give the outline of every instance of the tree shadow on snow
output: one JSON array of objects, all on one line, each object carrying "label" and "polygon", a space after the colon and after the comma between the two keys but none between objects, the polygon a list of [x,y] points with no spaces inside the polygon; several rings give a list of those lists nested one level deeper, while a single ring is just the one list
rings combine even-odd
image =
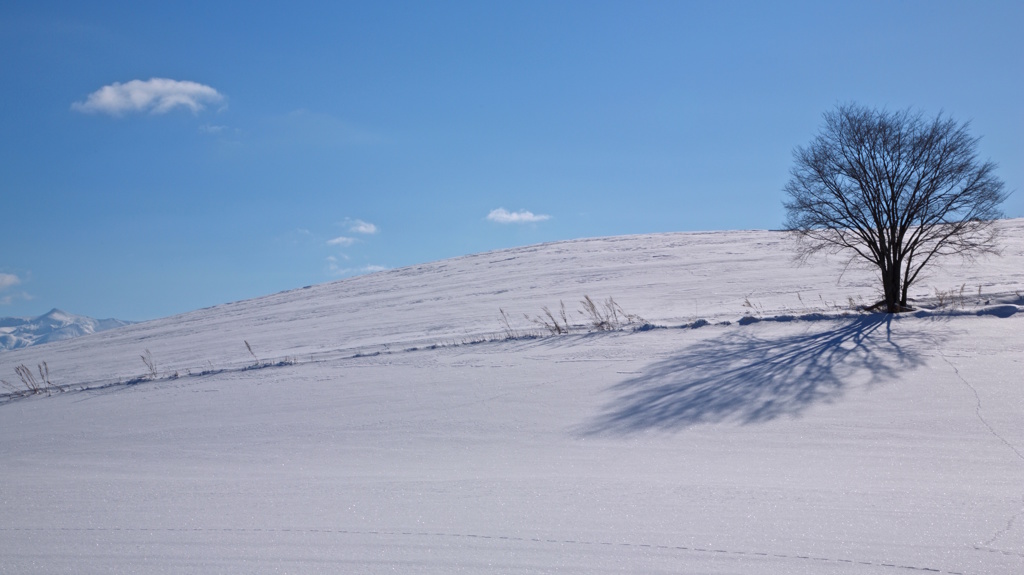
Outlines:
[{"label": "tree shadow on snow", "polygon": [[733,334],[696,343],[678,355],[651,365],[642,375],[616,385],[610,390],[618,395],[595,420],[581,430],[586,434],[625,434],[650,430],[674,431],[696,424],[723,422],[755,423],[799,414],[813,404],[832,401],[840,397],[851,377],[866,375],[869,383],[881,383],[923,363],[919,355],[903,346],[908,343],[935,340],[918,334],[892,334],[891,317],[881,314],[855,318],[833,330],[763,340],[751,334]]}]

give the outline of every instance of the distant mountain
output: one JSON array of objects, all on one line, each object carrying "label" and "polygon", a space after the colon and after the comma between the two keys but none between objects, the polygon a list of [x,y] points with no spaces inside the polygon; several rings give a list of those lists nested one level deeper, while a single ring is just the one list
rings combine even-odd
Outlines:
[{"label": "distant mountain", "polygon": [[55,308],[43,315],[32,318],[18,318],[12,317],[0,318],[0,351],[15,349],[51,342],[70,339],[127,325],[133,322],[114,319],[97,319],[68,313]]}]

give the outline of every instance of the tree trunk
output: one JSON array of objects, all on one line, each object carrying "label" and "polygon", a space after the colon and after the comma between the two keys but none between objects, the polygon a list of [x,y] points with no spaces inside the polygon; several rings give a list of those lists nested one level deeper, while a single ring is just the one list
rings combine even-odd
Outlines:
[{"label": "tree trunk", "polygon": [[900,304],[901,282],[900,266],[892,266],[891,268],[882,270],[882,277],[884,293],[884,297],[886,313],[898,313],[903,310]]}]

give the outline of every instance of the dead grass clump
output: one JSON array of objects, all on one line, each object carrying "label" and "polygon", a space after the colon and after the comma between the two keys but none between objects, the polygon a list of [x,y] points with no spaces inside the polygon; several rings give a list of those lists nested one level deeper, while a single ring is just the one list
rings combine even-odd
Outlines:
[{"label": "dead grass clump", "polygon": [[21,389],[5,380],[0,380],[3,386],[16,393],[38,394],[43,393],[50,394],[52,390],[57,389],[50,380],[48,364],[44,361],[37,366],[39,376],[37,380],[35,373],[28,366],[21,364],[15,367],[15,372],[22,384]]},{"label": "dead grass clump", "polygon": [[645,322],[640,316],[626,313],[610,296],[600,304],[594,301],[586,294],[581,302],[582,308],[579,313],[584,316],[592,329],[599,331],[610,331],[619,329],[626,325]]},{"label": "dead grass clump", "polygon": [[[963,309],[965,306],[965,298],[966,282],[960,286],[959,290],[952,288],[946,291],[942,291],[936,288],[935,290],[936,304],[936,308],[942,309],[948,306],[953,309]],[[979,285],[979,297],[982,289]]]},{"label": "dead grass clump", "polygon": [[[583,323],[571,323],[569,319],[570,315],[563,301],[560,300],[558,309],[554,311],[545,306],[541,314],[533,316],[523,314],[524,318],[529,322],[542,328],[551,335],[570,334],[573,330],[598,331],[615,331],[630,325],[647,323],[641,316],[627,313],[611,296],[601,302],[596,301],[586,294],[580,302],[580,307],[576,312],[582,319]],[[518,339],[523,335],[512,327],[509,316],[503,309],[499,309],[504,333],[506,339]]]}]

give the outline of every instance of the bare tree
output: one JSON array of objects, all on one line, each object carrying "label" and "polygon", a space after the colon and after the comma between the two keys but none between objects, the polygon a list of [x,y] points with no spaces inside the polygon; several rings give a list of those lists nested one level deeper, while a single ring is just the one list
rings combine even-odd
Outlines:
[{"label": "bare tree", "polygon": [[997,206],[1007,198],[1002,181],[994,175],[996,164],[978,161],[975,148],[979,139],[968,135],[968,123],[959,123],[941,114],[930,120],[912,111],[887,112],[851,104],[842,106],[824,114],[825,125],[807,148],[799,147],[793,152],[795,164],[785,190],[788,195],[786,229],[799,235],[801,254],[848,252],[852,259],[862,258],[879,269],[884,297],[876,306],[891,314],[907,310],[907,291],[927,264],[937,257],[956,254],[969,258],[982,253],[994,252],[998,228],[992,224],[1002,215]]}]

